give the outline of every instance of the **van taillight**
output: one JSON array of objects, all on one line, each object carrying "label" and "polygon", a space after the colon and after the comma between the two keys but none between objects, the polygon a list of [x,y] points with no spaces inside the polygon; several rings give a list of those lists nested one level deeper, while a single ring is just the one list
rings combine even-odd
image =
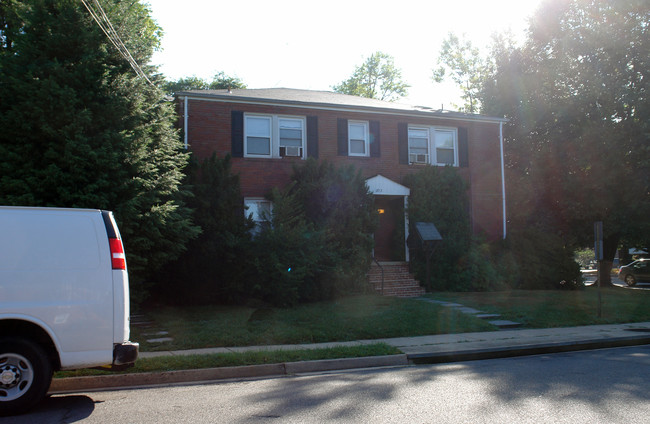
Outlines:
[{"label": "van taillight", "polygon": [[123,246],[121,239],[115,238],[109,238],[109,242],[111,255],[112,269],[125,270],[126,268],[125,256]]}]

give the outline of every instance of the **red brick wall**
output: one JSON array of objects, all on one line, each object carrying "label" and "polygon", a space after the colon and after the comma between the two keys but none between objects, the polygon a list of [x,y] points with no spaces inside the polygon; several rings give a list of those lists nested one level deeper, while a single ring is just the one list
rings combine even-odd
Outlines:
[{"label": "red brick wall", "polygon": [[[351,164],[360,169],[366,178],[379,174],[401,184],[406,174],[418,171],[419,167],[399,164],[397,126],[401,122],[412,124],[466,127],[468,131],[469,168],[461,168],[460,173],[469,182],[473,228],[476,233],[484,233],[489,237],[495,239],[502,236],[503,219],[501,193],[501,167],[498,123],[464,122],[438,118],[411,117],[382,114],[321,110],[302,108],[228,103],[202,100],[188,100],[188,125],[187,132],[189,149],[200,158],[209,157],[214,151],[221,157],[231,152],[231,111],[235,111],[318,117],[319,149],[319,159],[330,161],[338,165]],[[264,197],[272,187],[286,185],[292,172],[292,163],[301,159],[294,158],[262,159],[258,158],[232,158],[233,171],[240,174],[242,193],[243,197]],[[350,157],[337,155],[337,118],[380,122],[380,157]],[[183,100],[178,107],[181,126],[183,125]]]}]

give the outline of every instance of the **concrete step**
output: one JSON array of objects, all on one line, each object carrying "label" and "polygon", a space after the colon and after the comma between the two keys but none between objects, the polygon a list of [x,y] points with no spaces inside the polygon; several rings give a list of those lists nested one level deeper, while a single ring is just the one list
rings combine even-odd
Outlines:
[{"label": "concrete step", "polygon": [[[381,293],[385,296],[402,297],[418,297],[425,294],[425,290],[420,286],[418,282],[409,271],[408,263],[392,263],[388,264],[383,264],[381,268],[374,263],[368,274],[368,280],[371,285],[376,291]],[[383,293],[382,291],[382,280],[383,282]]]},{"label": "concrete step", "polygon": [[505,320],[492,320],[494,321],[489,321],[489,323],[496,326],[500,329],[509,329],[521,327],[522,325],[521,323]]},{"label": "concrete step", "polygon": [[380,282],[372,284],[374,288],[385,287],[420,287],[419,283],[417,281],[413,280],[401,280],[399,281],[385,281],[383,284]]},{"label": "concrete step", "polygon": [[477,314],[476,317],[482,319],[486,320],[491,319],[493,320],[501,317],[501,315],[499,314]]},{"label": "concrete step", "polygon": [[421,296],[425,294],[423,289],[421,292],[399,291],[391,291],[385,292],[384,291],[383,296],[391,297],[406,298],[413,298]]}]

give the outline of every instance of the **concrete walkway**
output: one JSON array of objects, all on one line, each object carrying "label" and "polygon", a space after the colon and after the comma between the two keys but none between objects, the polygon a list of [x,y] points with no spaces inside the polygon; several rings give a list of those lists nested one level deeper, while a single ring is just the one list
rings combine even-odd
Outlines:
[{"label": "concrete walkway", "polygon": [[139,358],[146,358],[166,356],[199,355],[218,353],[239,353],[253,351],[293,350],[308,349],[318,349],[342,346],[355,346],[379,343],[386,343],[399,349],[411,359],[429,356],[450,355],[467,352],[500,349],[519,349],[527,347],[556,346],[562,345],[577,346],[587,343],[609,343],[619,340],[633,341],[640,339],[650,341],[650,322],[641,323],[538,329],[523,329],[440,335],[380,339],[307,344],[269,345],[241,347],[211,348],[173,351],[141,352]]},{"label": "concrete walkway", "polygon": [[137,374],[131,374],[54,379],[49,393],[65,393],[96,390],[213,381],[228,379],[240,379],[266,377],[359,368],[394,366],[406,366],[411,364],[451,362],[592,349],[650,344],[650,322],[639,323],[542,329],[522,329],[472,333],[395,338],[312,344],[237,347],[139,353],[141,358],[235,352],[301,349],[317,349],[338,346],[354,346],[384,342],[399,349],[405,354],[387,356],[311,361],[277,364]]},{"label": "concrete walkway", "polygon": [[342,346],[355,346],[379,343],[385,343],[400,349],[410,359],[417,359],[441,357],[448,357],[448,361],[454,361],[454,355],[491,351],[516,350],[535,348],[565,347],[575,351],[578,347],[599,344],[610,346],[626,342],[633,344],[637,341],[650,342],[650,322],[643,323],[622,324],[540,329],[524,329],[469,333],[396,338],[308,344],[250,346],[246,347],[213,348],[175,351],[147,352],[140,353],[141,358],[219,353],[239,353],[251,351],[318,349]]}]

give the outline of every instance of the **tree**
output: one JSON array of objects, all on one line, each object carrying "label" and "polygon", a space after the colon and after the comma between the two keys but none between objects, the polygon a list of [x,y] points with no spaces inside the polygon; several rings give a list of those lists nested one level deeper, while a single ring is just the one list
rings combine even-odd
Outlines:
[{"label": "tree", "polygon": [[487,65],[486,60],[482,58],[478,48],[474,47],[469,40],[462,40],[453,33],[449,33],[446,39],[443,41],[438,59],[438,68],[434,69],[432,78],[435,82],[440,83],[444,81],[448,74],[454,83],[456,83],[463,93],[462,97],[465,101],[463,107],[466,112],[473,113],[477,113],[480,109],[481,104],[479,98]]},{"label": "tree", "polygon": [[407,95],[407,90],[409,85],[402,81],[401,71],[395,67],[393,57],[381,52],[375,52],[364,63],[356,68],[352,76],[339,84],[332,87],[335,92],[382,100],[394,101],[403,96]]},{"label": "tree", "polygon": [[164,82],[164,90],[168,93],[172,94],[176,92],[190,90],[200,90],[231,89],[245,89],[247,87],[240,78],[228,76],[222,71],[214,75],[211,82],[194,76],[182,78],[175,81]]},{"label": "tree", "polygon": [[222,71],[214,75],[212,81],[209,86],[209,89],[215,90],[216,89],[244,89],[248,87],[240,78],[228,76]]},{"label": "tree", "polygon": [[194,76],[188,77],[182,77],[175,81],[166,81],[164,84],[164,89],[166,93],[172,94],[176,92],[182,91],[193,90],[205,90],[209,89],[209,83],[204,79]]},{"label": "tree", "polygon": [[649,245],[650,223],[646,216],[650,206],[650,153],[649,144],[650,108],[648,104],[650,43],[650,10],[644,1],[553,0],[544,2],[532,19],[527,42],[523,47],[504,49],[497,55],[489,78],[485,78],[483,100],[493,113],[503,114],[511,120],[505,129],[509,166],[520,181],[526,180],[534,188],[535,196],[527,199],[528,204],[534,204],[547,222],[547,227],[563,237],[567,243],[582,247],[593,243],[593,222],[603,220],[605,233],[604,260],[599,265],[604,284],[608,283],[614,254],[621,241],[633,245]]},{"label": "tree", "polygon": [[[167,264],[157,276],[162,286],[161,295],[165,301],[178,304],[201,304],[232,303],[247,296],[249,287],[245,283],[248,278],[251,259],[248,255],[251,247],[250,232],[252,224],[244,215],[238,175],[232,174],[230,156],[220,158],[214,154],[200,163],[193,158],[187,168],[186,189],[193,194],[186,202],[192,209],[193,222],[200,226],[202,231],[198,237],[188,243],[187,250],[176,260]],[[179,281],[184,281],[182,292],[178,290]]]},{"label": "tree", "polygon": [[[196,235],[199,230],[190,223],[190,212],[182,203],[179,187],[187,160],[178,133],[173,127],[175,119],[171,103],[163,101],[164,93],[147,79],[141,77],[107,38],[81,2],[72,0],[2,1],[2,23],[0,27],[0,190],[0,204],[97,208],[113,210],[123,236],[135,298],[144,293],[143,281],[156,269],[182,252],[187,241]],[[148,7],[137,1],[102,1],[106,14],[143,74],[152,75],[154,68],[145,66],[159,42],[160,30],[151,19]],[[91,6],[99,13],[96,3]]]},{"label": "tree", "polygon": [[325,288],[321,283],[321,278],[328,269],[329,259],[327,242],[324,231],[316,228],[308,219],[304,211],[304,206],[294,189],[296,184],[291,184],[281,190],[274,188],[270,196],[273,201],[272,224],[263,228],[253,241],[253,253],[249,263],[253,265],[257,272],[250,285],[252,294],[268,303],[279,306],[292,306],[300,302],[314,301],[329,298],[334,294],[328,288],[334,280],[333,276],[326,280]]}]

